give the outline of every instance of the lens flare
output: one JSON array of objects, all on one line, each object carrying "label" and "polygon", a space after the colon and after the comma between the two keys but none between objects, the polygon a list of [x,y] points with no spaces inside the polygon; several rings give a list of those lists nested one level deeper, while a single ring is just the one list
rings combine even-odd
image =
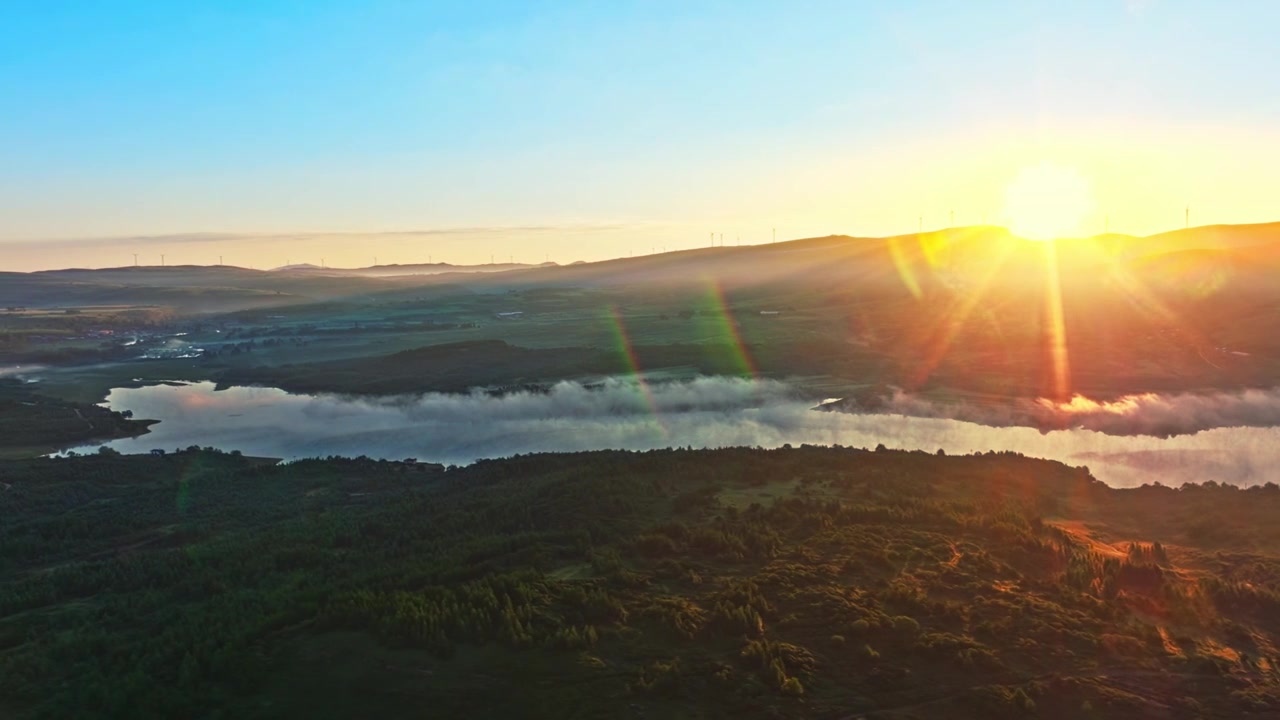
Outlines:
[{"label": "lens flare", "polygon": [[610,328],[613,336],[615,347],[622,358],[628,372],[634,379],[642,395],[657,428],[664,438],[668,435],[668,430],[660,415],[650,387],[644,375],[638,358],[626,329],[624,321],[620,312],[616,306],[611,306],[608,310]]},{"label": "lens flare", "polygon": [[915,299],[920,299],[923,293],[915,273],[912,260],[908,257],[904,246],[907,241],[901,237],[893,237],[888,239],[888,247],[892,261],[902,283]]},{"label": "lens flare", "polygon": [[718,338],[727,338],[729,345],[730,363],[735,373],[739,375],[754,377],[758,376],[758,371],[755,363],[743,338],[738,324],[725,297],[723,289],[719,282],[710,279],[705,301],[713,323],[713,331]]}]

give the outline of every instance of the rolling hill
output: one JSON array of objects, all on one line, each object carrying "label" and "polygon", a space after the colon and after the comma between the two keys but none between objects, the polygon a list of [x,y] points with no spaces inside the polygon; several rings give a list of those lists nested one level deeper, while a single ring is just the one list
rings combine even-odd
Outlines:
[{"label": "rolling hill", "polygon": [[[375,266],[362,268],[323,268],[299,264],[265,271],[227,266],[126,267],[102,269],[77,269],[4,274],[0,290],[0,304],[37,307],[95,303],[164,305],[186,312],[207,312],[361,296],[434,284],[628,286],[672,287],[713,282],[727,288],[796,285],[812,288],[857,287],[922,295],[942,287],[983,281],[994,272],[1005,285],[1038,280],[1044,268],[1046,244],[1018,238],[999,226],[976,226],[881,238],[836,235],[764,245],[702,248],[588,263],[527,265],[517,264],[455,265],[444,263]],[[1093,281],[1100,271],[1111,272],[1117,267],[1158,280],[1172,269],[1192,265],[1224,266],[1246,275],[1252,265],[1273,263],[1280,246],[1280,223],[1206,226],[1142,237],[1112,234],[1056,242],[1057,260],[1066,281]]]}]

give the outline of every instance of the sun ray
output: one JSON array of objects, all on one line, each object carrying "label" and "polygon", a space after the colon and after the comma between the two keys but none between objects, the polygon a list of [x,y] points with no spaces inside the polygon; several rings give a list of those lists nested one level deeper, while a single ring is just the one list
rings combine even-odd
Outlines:
[{"label": "sun ray", "polygon": [[1116,256],[1094,242],[1093,246],[1107,269],[1108,276],[1125,295],[1135,307],[1167,326],[1172,327],[1191,339],[1198,346],[1203,347],[1211,344],[1198,329],[1187,324],[1180,315],[1168,306],[1137,277],[1128,266],[1118,260]]},{"label": "sun ray", "polygon": [[1054,399],[1060,402],[1069,400],[1071,391],[1069,356],[1066,335],[1065,320],[1062,301],[1061,282],[1057,242],[1052,240],[1044,243],[1045,273],[1045,305],[1049,359],[1051,365]]},{"label": "sun ray", "polygon": [[900,279],[912,296],[918,300],[922,297],[922,291],[911,261],[902,246],[905,241],[902,237],[890,237],[887,242],[892,261]]},{"label": "sun ray", "polygon": [[1014,248],[1014,240],[1006,236],[996,241],[998,245],[992,252],[992,260],[981,277],[968,291],[960,302],[954,305],[952,311],[942,316],[934,333],[935,339],[931,341],[922,362],[911,376],[909,386],[913,389],[922,386],[939,364],[950,348],[956,336],[980,301],[985,298],[991,285],[1006,265],[1008,259]]}]

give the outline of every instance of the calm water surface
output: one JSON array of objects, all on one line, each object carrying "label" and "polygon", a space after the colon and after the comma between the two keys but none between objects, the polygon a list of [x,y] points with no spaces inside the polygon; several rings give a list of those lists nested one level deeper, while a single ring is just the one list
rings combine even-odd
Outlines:
[{"label": "calm water surface", "polygon": [[542,451],[572,451],[611,448],[640,450],[664,447],[778,446],[801,443],[946,451],[951,454],[1006,450],[1088,466],[1096,477],[1116,487],[1156,481],[1169,485],[1210,480],[1246,485],[1280,480],[1280,429],[1273,427],[1219,428],[1166,439],[1146,436],[1119,437],[1083,429],[1043,433],[1024,427],[992,427],[949,419],[812,411],[817,398],[801,397],[781,382],[704,378],[689,382],[655,384],[646,389],[631,381],[612,380],[591,387],[565,382],[544,393],[518,393],[500,397],[483,394],[433,394],[375,399],[320,395],[294,395],[277,389],[238,387],[216,392],[212,383],[115,389],[106,400],[112,409],[133,411],[135,417],[160,420],[147,435],[106,443],[124,454],[197,445],[285,459],[337,455],[395,459],[414,457],[426,461],[462,464],[478,459]]}]

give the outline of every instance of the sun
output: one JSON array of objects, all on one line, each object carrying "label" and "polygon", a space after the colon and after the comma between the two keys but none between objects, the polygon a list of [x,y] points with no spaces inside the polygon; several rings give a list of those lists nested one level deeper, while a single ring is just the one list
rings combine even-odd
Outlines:
[{"label": "sun", "polygon": [[1093,197],[1089,182],[1077,172],[1072,169],[1046,163],[1024,168],[1010,183],[1006,192],[1005,216],[1010,230],[1015,234],[1030,239],[1045,240],[1082,235],[1083,223],[1094,207]]}]

